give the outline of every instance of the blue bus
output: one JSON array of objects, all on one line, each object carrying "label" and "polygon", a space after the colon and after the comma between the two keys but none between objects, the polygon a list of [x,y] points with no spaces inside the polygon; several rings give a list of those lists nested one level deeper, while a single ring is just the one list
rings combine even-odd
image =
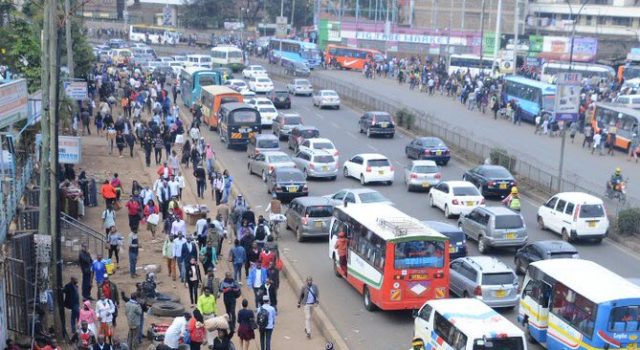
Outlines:
[{"label": "blue bus", "polygon": [[220,73],[207,68],[191,66],[193,67],[187,67],[182,70],[179,77],[180,79],[181,93],[184,105],[189,108],[197,101],[200,99],[202,87],[212,85],[222,85],[222,81]]},{"label": "blue bus", "polygon": [[514,99],[520,108],[519,116],[521,120],[528,121],[533,123],[538,115],[547,113],[552,114],[554,110],[556,87],[557,86],[519,76],[509,76],[504,78],[505,82],[503,99],[504,104]]},{"label": "blue bus", "polygon": [[295,40],[271,38],[269,44],[269,49],[272,50],[274,58],[284,58],[293,61],[304,63],[311,69],[313,69],[319,66],[321,62],[320,51],[318,48],[317,44]]}]

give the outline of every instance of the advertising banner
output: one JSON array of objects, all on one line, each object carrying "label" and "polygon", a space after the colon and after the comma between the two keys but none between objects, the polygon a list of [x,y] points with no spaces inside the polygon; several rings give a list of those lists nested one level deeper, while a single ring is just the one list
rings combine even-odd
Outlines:
[{"label": "advertising banner", "polygon": [[569,123],[578,120],[580,100],[581,83],[582,77],[580,73],[561,73],[556,75],[557,79],[557,85],[555,101],[555,114],[556,120],[568,122]]},{"label": "advertising banner", "polygon": [[59,163],[64,164],[79,164],[81,160],[82,151],[81,142],[81,137],[59,136],[58,143],[58,155]]},{"label": "advertising banner", "polygon": [[26,80],[21,79],[0,85],[0,129],[11,125],[21,120],[28,118],[28,93]]}]

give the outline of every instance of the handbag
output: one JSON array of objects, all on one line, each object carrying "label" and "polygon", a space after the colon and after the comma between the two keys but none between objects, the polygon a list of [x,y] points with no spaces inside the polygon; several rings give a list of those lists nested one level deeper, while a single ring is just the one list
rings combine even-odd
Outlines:
[{"label": "handbag", "polygon": [[283,269],[283,264],[282,260],[278,257],[276,260],[275,265],[276,269],[280,271]]},{"label": "handbag", "polygon": [[150,214],[147,219],[147,222],[151,224],[156,225],[158,224],[160,218],[158,214],[152,213],[154,214]]}]

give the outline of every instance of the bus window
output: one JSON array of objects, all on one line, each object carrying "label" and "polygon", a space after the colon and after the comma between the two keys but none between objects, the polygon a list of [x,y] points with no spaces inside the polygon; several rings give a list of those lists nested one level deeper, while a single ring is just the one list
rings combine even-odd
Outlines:
[{"label": "bus window", "polygon": [[597,305],[558,282],[553,289],[553,302],[552,313],[561,318],[574,328],[590,339],[594,330],[596,311]]},{"label": "bus window", "polygon": [[220,103],[221,105],[227,103],[236,102],[240,102],[238,97],[232,96],[234,97],[231,96],[227,97],[223,97],[220,99]]},{"label": "bus window", "polygon": [[199,77],[200,86],[203,86],[216,85],[216,75],[212,74],[201,74]]},{"label": "bus window", "polygon": [[439,268],[443,266],[444,260],[444,246],[443,242],[425,241],[408,241],[406,242],[399,242],[395,244],[395,257],[394,268],[400,269],[434,267]]},{"label": "bus window", "polygon": [[640,319],[640,306],[633,305],[631,306],[617,307],[612,309],[608,324],[608,330],[612,332],[634,332],[638,331],[638,327]]},{"label": "bus window", "polygon": [[524,295],[529,296],[539,305],[544,308],[548,308],[550,294],[551,290],[550,286],[545,283],[541,282],[542,281],[531,280],[527,285],[524,290]]},{"label": "bus window", "polygon": [[434,316],[434,329],[436,333],[451,347],[456,350],[462,350],[466,348],[467,338],[464,334],[457,329],[454,324],[453,324],[444,317],[437,312],[436,312]]},{"label": "bus window", "polygon": [[257,121],[257,112],[248,110],[243,110],[245,111],[239,110],[241,111],[234,111],[232,114],[233,123],[256,123]]}]

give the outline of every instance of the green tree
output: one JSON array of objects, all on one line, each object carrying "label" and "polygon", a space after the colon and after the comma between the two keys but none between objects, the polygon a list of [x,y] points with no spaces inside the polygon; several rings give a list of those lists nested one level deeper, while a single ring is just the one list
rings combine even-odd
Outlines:
[{"label": "green tree", "polygon": [[41,66],[40,41],[35,26],[19,18],[12,18],[6,26],[0,28],[0,52],[4,52],[0,56],[0,64],[7,66],[14,75],[20,75],[27,79],[28,87],[30,92],[36,91],[40,88],[41,82]]},{"label": "green tree", "polygon": [[214,28],[220,28],[225,20],[228,19],[237,18],[239,13],[236,7],[236,2],[232,1],[193,0],[185,0],[185,5],[181,15],[182,23],[189,28],[201,29]]},{"label": "green tree", "polygon": [[[295,8],[293,24],[293,28],[299,28],[303,26],[307,26],[313,24],[313,18],[314,0],[295,0]],[[268,13],[267,22],[274,23],[276,17],[280,16],[281,12],[281,4],[283,9],[282,13],[286,18],[289,23],[291,20],[291,11],[294,0],[267,0],[267,11]]]}]

